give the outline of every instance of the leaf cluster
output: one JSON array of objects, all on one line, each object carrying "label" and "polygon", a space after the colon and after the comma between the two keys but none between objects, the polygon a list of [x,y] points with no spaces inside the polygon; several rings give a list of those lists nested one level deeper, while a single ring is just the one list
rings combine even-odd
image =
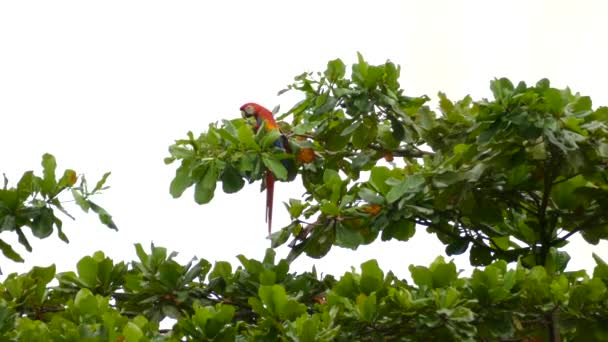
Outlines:
[{"label": "leaf cluster", "polygon": [[[528,267],[544,265],[552,272],[564,270],[570,257],[560,250],[572,235],[579,233],[590,243],[595,244],[608,237],[608,179],[605,174],[608,163],[608,107],[593,109],[590,98],[566,89],[553,89],[545,78],[532,87],[521,82],[515,86],[507,79],[495,79],[489,84],[495,98],[475,101],[469,96],[454,102],[439,92],[439,113],[425,105],[429,98],[406,96],[399,83],[400,68],[389,61],[380,65],[370,65],[359,55],[348,76],[345,64],[339,59],[328,62],[325,72],[300,74],[285,91],[298,91],[304,99],[279,117],[283,132],[289,139],[294,151],[291,157],[273,148],[272,142],[278,138],[261,131],[255,135],[246,121],[237,119],[212,125],[196,139],[179,140],[170,147],[168,162],[181,161],[171,186],[171,193],[178,197],[188,186],[195,185],[195,200],[199,203],[208,203],[219,180],[227,193],[238,191],[245,183],[260,180],[266,168],[285,181],[287,172],[278,161],[290,157],[297,161],[297,172],[306,192],[302,198],[290,199],[286,204],[292,219],[290,224],[272,236],[273,246],[279,246],[291,239],[292,259],[303,253],[316,258],[322,257],[334,246],[353,248],[381,239],[407,241],[423,226],[445,244],[448,256],[468,252],[471,265],[487,265],[496,260],[514,262],[520,259]],[[314,158],[300,158],[303,150],[312,151]]]},{"label": "leaf cluster", "polygon": [[[0,337],[7,341],[253,341],[370,341],[383,340],[416,341],[424,340],[461,341],[487,340],[504,341],[532,339],[546,340],[549,321],[558,322],[561,336],[569,340],[608,341],[608,335],[604,325],[598,324],[608,313],[608,266],[599,257],[592,278],[583,271],[552,275],[539,265],[529,269],[520,264],[508,269],[506,261],[497,261],[482,269],[476,269],[470,277],[460,277],[454,263],[439,257],[428,267],[411,265],[409,269],[413,280],[411,284],[381,269],[375,260],[368,261],[337,279],[331,276],[320,277],[315,271],[298,274],[290,272],[287,260],[275,260],[274,250],[269,249],[262,261],[239,256],[241,265],[233,270],[230,263],[219,261],[213,265],[205,259],[194,259],[184,265],[174,261],[175,254],[153,245],[149,254],[136,244],[138,259],[129,263],[116,263],[101,252],[85,257],[78,262],[76,272],[55,273],[54,266],[34,268],[26,274],[10,274],[0,285]],[[175,319],[171,329],[159,329],[159,323],[166,318]],[[58,285],[50,286],[52,279],[58,280]]]},{"label": "leaf cluster", "polygon": [[[15,186],[9,186],[9,181],[5,174],[3,186],[0,190],[0,232],[13,232],[17,234],[19,243],[29,252],[33,251],[25,232],[30,230],[33,236],[42,239],[51,235],[55,229],[59,238],[66,243],[70,242],[62,229],[63,221],[57,215],[58,211],[73,220],[73,216],[64,208],[65,196],[68,192],[73,200],[84,212],[93,211],[104,225],[112,229],[118,230],[110,214],[104,209],[91,200],[92,196],[100,193],[107,188],[104,184],[111,173],[105,173],[92,189],[88,189],[88,184],[84,175],[77,175],[76,171],[69,169],[64,170],[61,177],[57,177],[57,164],[54,156],[47,153],[42,156],[42,175],[38,175],[31,171],[25,171]],[[0,238],[0,249],[6,258],[22,263],[23,257],[8,243]]]}]

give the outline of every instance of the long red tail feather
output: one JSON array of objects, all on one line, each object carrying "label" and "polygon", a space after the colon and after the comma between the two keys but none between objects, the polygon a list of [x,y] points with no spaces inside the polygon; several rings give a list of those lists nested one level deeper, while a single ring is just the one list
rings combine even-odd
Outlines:
[{"label": "long red tail feather", "polygon": [[273,175],[271,171],[267,169],[266,176],[266,221],[268,224],[268,234],[271,235],[272,224],[273,204],[274,190],[274,186],[275,180]]}]

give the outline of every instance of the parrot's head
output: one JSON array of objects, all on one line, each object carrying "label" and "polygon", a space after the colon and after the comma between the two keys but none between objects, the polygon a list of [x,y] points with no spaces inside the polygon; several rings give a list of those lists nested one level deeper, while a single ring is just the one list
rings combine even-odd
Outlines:
[{"label": "parrot's head", "polygon": [[255,103],[246,103],[240,107],[241,114],[243,118],[256,117],[257,117],[263,108],[263,107]]}]

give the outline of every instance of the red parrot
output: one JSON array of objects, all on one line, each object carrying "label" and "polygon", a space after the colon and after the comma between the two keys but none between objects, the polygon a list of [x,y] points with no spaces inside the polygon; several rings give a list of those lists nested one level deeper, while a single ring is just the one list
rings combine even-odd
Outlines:
[{"label": "red parrot", "polygon": [[[271,111],[261,105],[254,103],[246,103],[240,107],[241,113],[244,118],[253,117],[256,119],[255,131],[257,132],[263,123],[267,132],[280,129],[275,120]],[[271,171],[267,170],[265,175],[266,193],[266,221],[268,224],[268,231],[270,236],[272,224],[273,202],[275,177]],[[283,134],[282,136],[274,142],[275,146],[290,153],[290,150],[287,139]],[[284,160],[283,163],[288,170],[287,160]]]}]

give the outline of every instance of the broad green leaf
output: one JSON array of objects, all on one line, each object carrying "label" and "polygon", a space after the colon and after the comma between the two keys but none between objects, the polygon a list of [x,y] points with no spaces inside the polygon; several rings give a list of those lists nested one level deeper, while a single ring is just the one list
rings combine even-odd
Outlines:
[{"label": "broad green leaf", "polygon": [[354,148],[361,149],[366,147],[375,140],[378,130],[377,124],[375,120],[369,119],[366,118],[363,122],[363,124],[359,125],[354,131],[352,137],[352,143]]},{"label": "broad green leaf", "polygon": [[414,220],[404,219],[400,219],[398,220],[389,222],[387,228],[386,226],[382,232],[381,237],[382,241],[387,241],[394,238],[400,241],[407,241],[414,236],[416,226]]},{"label": "broad green leaf", "polygon": [[490,87],[496,100],[501,103],[505,101],[510,98],[513,92],[514,88],[513,84],[506,78],[494,79],[490,84]]},{"label": "broad green leaf", "polygon": [[261,285],[258,291],[258,295],[262,302],[266,307],[269,311],[277,316],[279,316],[283,313],[288,300],[286,292],[283,286],[279,285],[275,285],[269,286]]},{"label": "broad green leaf", "polygon": [[444,288],[450,286],[457,279],[457,275],[456,266],[453,262],[445,263],[442,257],[438,257],[435,262],[431,265],[430,271],[432,272],[433,286],[435,288]]},{"label": "broad green leaf", "polygon": [[32,233],[37,237],[42,239],[48,237],[52,233],[53,229],[54,220],[55,216],[54,215],[53,210],[47,207],[40,208],[39,214],[33,219],[31,229],[32,227]]},{"label": "broad green leaf", "polygon": [[361,270],[362,270],[360,283],[361,291],[369,296],[373,292],[379,291],[384,281],[384,273],[380,268],[376,260],[372,259],[361,264]]},{"label": "broad green leaf", "polygon": [[460,239],[456,239],[455,241],[446,246],[446,247],[445,251],[448,256],[454,255],[458,255],[462,254],[467,250],[469,246],[469,242],[468,240]]},{"label": "broad green leaf", "polygon": [[75,297],[74,302],[75,306],[79,311],[83,315],[95,315],[98,310],[98,302],[94,295],[93,295],[89,289],[84,288],[79,290]]},{"label": "broad green leaf", "polygon": [[429,289],[433,288],[433,276],[431,272],[428,268],[422,266],[418,266],[410,265],[409,268],[413,281],[420,287]]},{"label": "broad green leaf", "polygon": [[265,133],[260,141],[260,146],[265,149],[267,149],[273,146],[278,143],[279,139],[281,139],[281,132],[277,129],[273,129],[273,130],[266,132]]},{"label": "broad green leaf", "polygon": [[602,300],[606,295],[607,290],[606,286],[602,280],[597,278],[594,278],[589,282],[588,287],[587,297],[589,301],[596,302]]},{"label": "broad green leaf", "polygon": [[332,60],[327,63],[327,68],[325,72],[325,75],[330,82],[335,82],[340,79],[344,77],[345,73],[345,64],[339,59],[334,59],[336,60]]},{"label": "broad green leaf", "polygon": [[435,174],[435,175],[432,179],[433,186],[437,188],[445,188],[451,185],[460,181],[461,181],[464,176],[465,175],[461,174],[451,171],[447,171],[439,174]]},{"label": "broad green leaf", "polygon": [[340,210],[339,209],[334,203],[329,202],[325,202],[321,205],[320,209],[324,214],[333,216],[337,216],[340,214]]},{"label": "broad green leaf", "polygon": [[263,155],[262,160],[265,166],[275,175],[277,179],[284,180],[288,179],[287,178],[287,170],[284,165],[273,157],[270,157]]},{"label": "broad green leaf", "polygon": [[364,240],[360,232],[342,223],[338,223],[336,226],[336,238],[335,245],[346,248],[355,249],[360,245],[364,243]]},{"label": "broad green leaf", "polygon": [[159,267],[159,278],[160,282],[169,288],[173,288],[177,287],[180,276],[183,275],[183,267],[176,262],[171,260],[161,264]]},{"label": "broad green leaf", "polygon": [[221,176],[223,192],[228,193],[233,193],[239,191],[243,187],[245,182],[241,176],[235,168],[231,164],[227,164],[223,171]]},{"label": "broad green leaf", "polygon": [[477,245],[473,244],[470,251],[470,255],[469,259],[472,266],[484,266],[489,264],[492,260],[492,256],[489,250],[486,248],[481,247]]},{"label": "broad green leaf", "polygon": [[387,167],[381,166],[377,166],[372,168],[369,181],[372,186],[380,193],[384,195],[388,193],[391,188],[386,182],[391,175],[391,171]]},{"label": "broad green leaf", "polygon": [[401,198],[405,193],[418,191],[425,183],[425,178],[421,175],[413,175],[411,176],[406,176],[406,178],[397,185],[390,190],[386,196],[387,203],[392,203]]},{"label": "broad green leaf", "polygon": [[374,293],[368,296],[362,293],[356,299],[357,308],[359,312],[361,319],[366,322],[372,322],[376,315],[377,309],[377,305],[376,294]]},{"label": "broad green leaf", "polygon": [[86,256],[80,260],[77,265],[78,274],[81,281],[85,284],[90,288],[94,288],[97,284],[98,264],[91,256]]},{"label": "broad green leaf", "polygon": [[560,208],[567,209],[575,209],[580,206],[581,207],[586,207],[588,202],[587,198],[580,196],[573,196],[574,191],[578,188],[586,186],[587,181],[581,174],[566,181],[556,185],[552,188],[551,196],[553,200]]},{"label": "broad green leaf", "polygon": [[449,316],[450,320],[460,322],[470,322],[474,321],[475,317],[475,316],[474,312],[470,309],[462,306],[457,306],[459,307],[454,308],[450,314]]},{"label": "broad green leaf", "polygon": [[217,261],[213,269],[209,275],[209,280],[211,280],[215,278],[222,278],[225,280],[229,280],[232,275],[232,267],[230,263],[223,261]]},{"label": "broad green leaf", "polygon": [[246,147],[251,148],[258,149],[258,147],[255,141],[255,136],[252,127],[251,127],[247,125],[244,125],[238,128],[238,136],[241,143]]},{"label": "broad green leaf", "polygon": [[175,176],[170,185],[170,194],[175,198],[179,198],[187,188],[191,186],[194,182],[190,175],[190,162],[183,161],[180,167],[177,168]]},{"label": "broad green leaf", "polygon": [[126,342],[137,342],[141,340],[144,335],[144,334],[140,327],[135,324],[136,323],[131,322],[127,322],[123,330],[124,340]]},{"label": "broad green leaf", "polygon": [[207,170],[202,178],[196,183],[194,196],[196,204],[205,204],[211,201],[213,197],[217,182],[218,174],[217,168],[212,164]]},{"label": "broad green leaf", "polygon": [[50,195],[55,193],[54,192],[57,184],[55,171],[57,166],[55,158],[52,154],[45,153],[42,158],[43,176],[41,187],[43,192]]},{"label": "broad green leaf", "polygon": [[31,195],[34,190],[34,178],[33,171],[26,171],[22,176],[17,185],[17,194],[18,192],[17,201],[23,201],[27,199]]},{"label": "broad green leaf", "polygon": [[545,90],[543,94],[543,96],[548,106],[548,109],[553,113],[558,113],[562,111],[564,104],[562,98],[561,92],[556,89],[550,88],[546,90]]}]

